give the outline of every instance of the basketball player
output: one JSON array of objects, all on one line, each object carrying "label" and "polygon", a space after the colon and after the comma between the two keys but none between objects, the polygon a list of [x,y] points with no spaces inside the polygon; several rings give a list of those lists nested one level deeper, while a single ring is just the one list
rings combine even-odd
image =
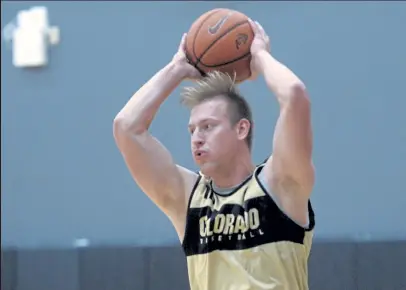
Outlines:
[{"label": "basketball player", "polygon": [[314,184],[314,168],[312,162],[312,133],[310,117],[310,102],[303,82],[292,72],[269,53],[269,38],[261,26],[251,21],[255,35],[251,48],[252,59],[251,68],[253,76],[262,74],[268,87],[273,91],[280,105],[280,112],[274,134],[272,155],[262,164],[254,166],[251,156],[253,132],[251,109],[235,86],[232,77],[218,72],[211,73],[196,82],[196,86],[185,89],[181,100],[191,111],[189,125],[193,157],[200,169],[198,174],[176,164],[168,150],[147,131],[161,104],[183,80],[200,77],[199,72],[187,62],[184,51],[184,36],[177,53],[170,62],[137,91],[115,118],[114,125],[115,140],[136,183],[168,217],[175,227],[187,258],[189,280],[192,290],[271,289],[298,290],[308,289],[308,274],[307,263],[312,240],[312,232],[315,222],[309,199]]}]

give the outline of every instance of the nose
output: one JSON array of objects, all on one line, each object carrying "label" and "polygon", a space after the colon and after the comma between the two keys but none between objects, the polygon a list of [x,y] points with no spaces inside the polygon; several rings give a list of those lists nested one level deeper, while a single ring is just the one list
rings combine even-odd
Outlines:
[{"label": "nose", "polygon": [[197,148],[197,149],[203,146],[204,142],[203,138],[201,137],[199,133],[196,133],[192,135],[192,143],[193,147]]}]

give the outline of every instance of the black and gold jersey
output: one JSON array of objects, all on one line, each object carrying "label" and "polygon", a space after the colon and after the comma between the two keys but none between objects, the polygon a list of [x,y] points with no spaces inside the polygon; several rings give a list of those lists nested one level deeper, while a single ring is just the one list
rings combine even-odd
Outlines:
[{"label": "black and gold jersey", "polygon": [[257,167],[253,175],[248,178],[237,188],[225,195],[219,195],[213,189],[209,180],[200,175],[191,195],[189,202],[185,235],[182,245],[187,258],[187,263],[191,290],[263,290],[267,289],[300,290],[308,290],[308,272],[307,263],[312,241],[313,229],[315,224],[313,211],[309,201],[309,226],[305,229],[294,222],[283,213],[259,181],[258,175],[263,165]]}]

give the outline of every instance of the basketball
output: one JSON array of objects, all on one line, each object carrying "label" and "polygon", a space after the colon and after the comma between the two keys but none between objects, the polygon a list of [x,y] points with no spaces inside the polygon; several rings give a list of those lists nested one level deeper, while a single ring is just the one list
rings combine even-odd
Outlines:
[{"label": "basketball", "polygon": [[185,50],[186,56],[191,64],[197,68],[203,74],[215,70],[230,74],[233,78],[236,73],[236,81],[241,82],[250,77],[250,62],[251,58],[250,51],[251,44],[254,37],[254,33],[248,21],[248,17],[242,13],[234,10],[226,9],[214,9],[203,14],[193,23],[187,34]]}]

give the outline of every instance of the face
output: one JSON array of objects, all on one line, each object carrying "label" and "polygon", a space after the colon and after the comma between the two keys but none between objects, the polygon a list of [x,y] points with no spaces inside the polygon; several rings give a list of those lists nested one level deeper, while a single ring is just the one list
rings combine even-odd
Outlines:
[{"label": "face", "polygon": [[239,129],[238,125],[232,126],[230,119],[230,115],[227,101],[219,97],[204,102],[196,106],[192,109],[189,124],[189,130],[191,134],[191,147],[193,156],[195,161],[198,165],[203,173],[210,176],[210,173],[226,164],[234,155],[238,154],[238,147],[247,135]]}]

